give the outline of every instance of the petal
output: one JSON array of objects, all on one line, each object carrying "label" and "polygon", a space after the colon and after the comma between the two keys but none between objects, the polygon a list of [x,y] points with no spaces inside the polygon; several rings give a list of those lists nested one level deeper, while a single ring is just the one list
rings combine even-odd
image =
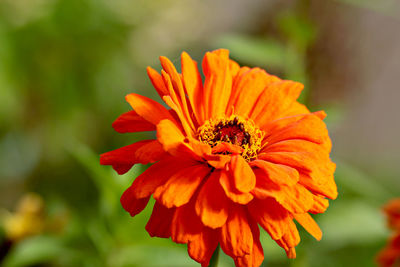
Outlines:
[{"label": "petal", "polygon": [[152,163],[161,159],[166,156],[166,154],[161,145],[157,140],[144,140],[112,151],[101,154],[100,159],[100,164],[105,165],[111,165],[119,174],[123,174],[127,172],[133,165],[138,163],[145,164]]},{"label": "petal", "polygon": [[246,193],[250,192],[255,186],[256,182],[256,178],[251,168],[244,158],[239,155],[234,155],[236,156],[232,156],[232,159],[230,163],[230,170],[231,174],[233,177],[234,185],[237,190],[241,192]]},{"label": "petal", "polygon": [[178,207],[188,203],[200,184],[206,176],[210,174],[211,170],[207,165],[203,164],[199,164],[194,166],[190,166],[186,168],[183,168],[171,176],[166,183],[156,189],[153,196],[155,199],[168,208],[174,207]]},{"label": "petal", "polygon": [[221,186],[219,183],[220,171],[217,170],[212,173],[203,186],[200,191],[195,204],[196,213],[197,213],[204,225],[214,229],[220,227],[225,224],[228,214],[229,203]]},{"label": "petal", "polygon": [[193,161],[180,159],[173,157],[169,157],[154,164],[147,169],[140,175],[135,179],[131,186],[131,190],[135,198],[142,198],[150,196],[158,187],[162,185],[173,175],[177,172],[186,167],[191,166],[198,164],[198,163]]},{"label": "petal", "polygon": [[310,115],[305,116],[299,120],[290,124],[285,127],[281,129],[272,131],[266,130],[266,132],[271,134],[265,138],[265,141],[271,144],[281,141],[292,139],[300,139],[305,140],[319,144],[322,144],[326,142],[326,139],[329,139],[328,132],[325,123],[319,118],[312,114],[308,114]]},{"label": "petal", "polygon": [[269,197],[273,198],[287,210],[293,213],[303,213],[308,211],[313,205],[313,195],[306,189],[300,183],[290,187],[282,185],[281,186],[271,183],[265,176],[263,172],[259,170],[255,170],[257,177],[257,183],[255,189],[251,192],[256,198],[261,199],[265,199]]},{"label": "petal", "polygon": [[171,224],[172,220],[175,210],[175,208],[169,209],[160,204],[156,202],[154,206],[153,211],[149,220],[145,228],[151,237],[169,238],[171,235]]},{"label": "petal", "polygon": [[116,119],[112,125],[115,131],[119,132],[120,133],[131,133],[135,132],[152,131],[156,130],[155,126],[149,122],[145,120],[140,116],[133,110],[123,114]]},{"label": "petal", "polygon": [[[291,81],[287,81],[276,81],[268,84],[268,85],[259,97],[253,107],[255,107],[250,115],[251,118],[259,123],[260,127],[262,127],[267,123],[277,118],[282,117],[282,114],[293,105],[300,94],[304,86],[300,83]],[[269,112],[265,112],[266,109]]]},{"label": "petal", "polygon": [[201,232],[203,228],[203,226],[199,218],[195,212],[194,205],[193,201],[183,206],[178,208],[177,208],[173,217],[171,228],[171,238],[174,242],[179,243],[187,243],[192,240],[197,239]]},{"label": "petal", "polygon": [[150,79],[153,86],[154,87],[161,98],[164,96],[169,94],[168,90],[165,85],[164,80],[163,80],[161,75],[155,70],[150,67],[147,67],[147,73]]},{"label": "petal", "polygon": [[251,231],[252,229],[253,239],[253,249],[251,254],[250,255],[246,255],[235,259],[235,263],[236,267],[259,267],[262,263],[264,259],[264,255],[262,246],[259,239],[260,234],[259,229],[256,223],[252,222],[254,223],[250,223]]},{"label": "petal", "polygon": [[290,223],[291,219],[288,212],[272,198],[268,198],[264,200],[255,200],[249,203],[248,208],[251,216],[263,229],[267,231],[273,240],[281,239],[284,234],[287,230],[288,224]]},{"label": "petal", "polygon": [[304,227],[304,229],[308,231],[313,237],[319,241],[322,237],[322,232],[318,225],[308,213],[304,213],[302,214],[293,214],[294,217],[298,223]]},{"label": "petal", "polygon": [[163,145],[163,149],[171,154],[175,156],[182,156],[192,158],[202,162],[202,158],[197,155],[187,143],[186,138],[181,131],[174,123],[169,120],[162,120],[157,126],[157,138],[159,142]]},{"label": "petal", "polygon": [[201,102],[201,95],[203,90],[202,79],[196,63],[186,52],[183,52],[181,56],[182,76],[183,84],[194,114],[198,122],[201,126],[204,122],[204,114],[203,116],[204,109]]},{"label": "petal", "polygon": [[188,245],[188,250],[189,256],[197,262],[201,263],[202,267],[207,267],[214,252],[217,248],[218,240],[214,231],[206,227],[204,227],[200,234],[196,236],[196,238],[190,241]]},{"label": "petal", "polygon": [[171,97],[174,102],[179,108],[179,109],[182,114],[181,122],[184,123],[184,121],[191,127],[194,129],[193,121],[191,119],[186,94],[184,90],[182,80],[175,67],[169,59],[165,57],[160,57],[160,61],[163,68],[162,74],[165,84],[166,84]]},{"label": "petal", "polygon": [[159,103],[149,98],[133,93],[126,96],[127,101],[137,113],[140,116],[152,124],[156,125],[162,120],[167,119],[173,121],[175,121],[167,109]]},{"label": "petal", "polygon": [[325,153],[320,154],[306,151],[300,151],[298,152],[271,152],[259,154],[259,158],[273,163],[286,165],[296,169],[299,173],[299,183],[303,185],[308,189],[315,193],[320,194],[333,199],[337,197],[337,189],[333,176],[336,166]]},{"label": "petal", "polygon": [[207,52],[203,60],[202,65],[205,78],[203,94],[203,103],[205,103],[206,117],[207,118],[217,117],[224,114],[230,96],[232,85],[232,75],[230,74],[229,63],[229,50],[220,49],[213,52]]},{"label": "petal", "polygon": [[302,185],[298,184],[292,187],[284,187],[280,194],[275,198],[284,208],[293,213],[300,213],[305,212],[309,210],[313,204],[313,195],[306,189]]},{"label": "petal", "polygon": [[293,168],[286,166],[287,165],[277,164],[272,163],[262,160],[254,160],[249,164],[253,167],[258,167],[264,172],[268,179],[275,183],[279,185],[283,185],[292,186],[298,182],[299,178],[299,174],[297,170]]},{"label": "petal", "polygon": [[232,95],[229,102],[229,105],[233,105],[235,109],[235,113],[247,118],[253,106],[255,108],[255,103],[266,86],[270,83],[273,76],[268,75],[263,69],[255,68],[243,74],[235,85],[232,90]]},{"label": "petal", "polygon": [[284,248],[287,254],[288,258],[296,258],[296,254],[295,247],[296,246],[298,245],[300,241],[300,237],[297,229],[295,224],[292,220],[288,225],[288,229],[281,239],[277,240],[276,239],[277,244]]},{"label": "petal", "polygon": [[243,208],[239,205],[235,205],[231,210],[228,218],[225,225],[223,225],[220,231],[220,242],[222,250],[228,255],[234,258],[239,257],[246,255],[251,254],[253,247],[253,237],[251,229],[245,212]]},{"label": "petal", "polygon": [[129,188],[125,191],[121,197],[120,201],[124,209],[129,212],[132,217],[133,217],[142,211],[147,205],[150,197],[148,197],[137,199]]},{"label": "petal", "polygon": [[240,204],[246,204],[250,202],[253,198],[253,195],[249,193],[244,193],[237,190],[234,186],[233,176],[228,173],[225,171],[221,171],[221,175],[219,181],[227,197],[231,199],[232,201],[237,203]]},{"label": "petal", "polygon": [[323,213],[325,212],[329,205],[329,200],[322,196],[318,196],[314,195],[313,197],[314,199],[314,203],[312,207],[310,208],[309,212],[314,214]]}]

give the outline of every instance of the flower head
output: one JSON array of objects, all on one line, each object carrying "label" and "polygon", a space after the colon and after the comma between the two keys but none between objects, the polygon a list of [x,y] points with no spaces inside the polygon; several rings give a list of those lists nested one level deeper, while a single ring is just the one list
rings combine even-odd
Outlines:
[{"label": "flower head", "polygon": [[296,257],[295,248],[300,240],[294,219],[317,239],[321,238],[322,232],[309,214],[323,213],[329,205],[327,198],[334,199],[338,195],[333,176],[335,165],[330,159],[331,142],[323,119],[326,115],[323,111],[312,113],[296,100],[304,86],[300,83],[281,79],[258,68],[241,67],[229,58],[229,52],[222,49],[206,53],[201,65],[205,78],[203,82],[196,63],[184,52],[181,57],[182,73],[178,73],[173,64],[165,57],[160,58],[163,69],[160,74],[151,68],[147,69],[151,82],[169,109],[149,98],[132,93],[125,97],[134,110],[121,115],[112,125],[119,133],[157,130],[157,139],[138,142],[101,155],[101,164],[110,165],[119,173],[125,173],[136,163],[155,163],[134,180],[132,184],[121,197],[122,206],[133,216],[142,211],[152,194],[156,202],[146,229],[151,236],[170,238],[175,242],[188,244],[189,255],[206,267],[218,243],[226,254],[233,258],[237,266],[259,266],[263,260],[263,251],[259,238],[259,225],[287,252],[288,258]]},{"label": "flower head", "polygon": [[384,267],[399,266],[395,263],[400,264],[400,198],[392,200],[385,205],[383,209],[386,215],[389,228],[393,229],[394,233],[389,240],[387,245],[378,255],[377,259],[379,266]]}]

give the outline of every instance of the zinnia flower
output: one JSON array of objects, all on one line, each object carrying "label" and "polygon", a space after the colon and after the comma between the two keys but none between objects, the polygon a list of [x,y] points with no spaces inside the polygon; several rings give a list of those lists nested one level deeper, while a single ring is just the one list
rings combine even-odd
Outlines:
[{"label": "zinnia flower", "polygon": [[133,216],[142,211],[147,204],[151,194],[156,201],[146,229],[151,236],[170,238],[175,242],[188,244],[188,255],[204,266],[208,266],[211,256],[219,244],[224,252],[234,259],[236,266],[259,266],[263,260],[263,250],[259,238],[259,225],[285,250],[289,258],[296,257],[295,247],[301,241],[294,219],[319,241],[322,233],[310,214],[323,213],[329,205],[327,198],[334,199],[338,195],[333,176],[335,165],[330,159],[331,142],[323,119],[326,115],[323,111],[312,113],[303,105],[296,101],[303,87],[301,83],[280,79],[258,68],[241,67],[229,58],[229,52],[222,49],[206,53],[202,63],[204,82],[195,62],[184,51],[181,58],[182,73],[178,73],[173,64],[165,57],[160,58],[163,69],[160,74],[151,68],[146,69],[151,81],[161,98],[170,109],[149,98],[133,93],[126,96],[127,102],[132,106],[133,110],[121,115],[113,124],[114,129],[119,133],[149,131],[157,130],[157,139],[138,142],[101,155],[101,164],[110,165],[120,174],[127,172],[136,163],[155,163],[137,177],[121,197],[122,206]]},{"label": "zinnia flower", "polygon": [[378,255],[377,260],[380,266],[383,267],[400,266],[400,198],[392,200],[385,205],[383,209],[386,215],[389,228],[393,229],[395,233],[392,236],[389,240],[387,245]]}]

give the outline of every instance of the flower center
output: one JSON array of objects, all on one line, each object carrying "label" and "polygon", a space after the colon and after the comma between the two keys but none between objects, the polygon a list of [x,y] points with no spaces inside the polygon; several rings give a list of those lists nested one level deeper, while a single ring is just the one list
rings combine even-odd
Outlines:
[{"label": "flower center", "polygon": [[[264,136],[264,132],[257,128],[252,120],[243,118],[237,115],[233,115],[228,118],[220,118],[207,120],[198,130],[198,139],[202,142],[208,144],[213,148],[223,143],[228,143],[242,148],[242,152],[241,155],[248,161],[256,158],[257,154],[261,147],[261,143]],[[216,153],[227,154],[233,153],[227,149],[223,151],[218,150]]]}]

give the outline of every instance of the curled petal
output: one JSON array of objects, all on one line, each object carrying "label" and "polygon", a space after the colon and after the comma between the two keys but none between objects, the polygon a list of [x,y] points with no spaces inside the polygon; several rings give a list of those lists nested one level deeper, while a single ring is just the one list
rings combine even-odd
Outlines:
[{"label": "curled petal", "polygon": [[231,209],[228,219],[225,225],[223,225],[220,231],[220,242],[222,250],[228,255],[234,258],[238,257],[242,257],[251,253],[253,249],[253,237],[246,213],[242,207],[237,205]]},{"label": "curled petal", "polygon": [[219,181],[227,197],[231,199],[232,201],[237,203],[240,204],[246,204],[250,202],[253,198],[253,195],[249,193],[244,193],[239,191],[234,187],[234,183],[232,175],[229,173],[225,171],[221,171],[221,175]]},{"label": "curled petal", "polygon": [[244,158],[239,155],[237,155],[232,157],[232,159],[230,163],[230,171],[233,177],[234,185],[237,190],[241,192],[246,193],[250,192],[255,186],[256,182],[256,177],[251,168]]},{"label": "curled petal", "polygon": [[198,238],[204,228],[199,218],[195,212],[194,208],[194,204],[195,203],[191,202],[183,206],[176,208],[172,221],[171,228],[171,238],[174,242],[179,243],[187,243]]},{"label": "curled petal", "polygon": [[164,96],[169,94],[168,90],[165,85],[164,81],[159,73],[150,67],[147,68],[147,73],[150,79],[152,84],[161,98]]},{"label": "curled petal", "polygon": [[217,248],[218,243],[218,239],[215,231],[208,228],[204,227],[200,234],[198,235],[192,240],[188,244],[188,252],[191,258],[200,263],[202,267],[207,267],[214,252]]},{"label": "curled petal", "polygon": [[215,170],[210,176],[202,187],[197,198],[195,205],[196,212],[201,219],[204,225],[214,229],[223,226],[228,218],[229,204],[228,200],[220,184],[219,183],[220,171]]},{"label": "curled petal", "polygon": [[252,222],[250,222],[250,226],[252,231],[253,237],[253,248],[251,254],[236,258],[235,263],[236,267],[258,267],[262,264],[264,257],[263,249],[261,244],[260,241],[260,234],[259,229],[256,223]]},{"label": "curled petal", "polygon": [[291,220],[288,212],[272,198],[268,198],[264,200],[254,200],[248,205],[248,209],[252,217],[259,225],[265,229],[274,240],[281,239],[285,232],[287,232],[287,227]]},{"label": "curled petal", "polygon": [[175,208],[169,209],[160,204],[156,202],[154,206],[153,211],[149,220],[145,228],[151,237],[155,237],[168,238],[171,236],[171,224],[173,216],[175,212]]},{"label": "curled petal", "polygon": [[133,217],[141,212],[147,205],[150,197],[146,197],[138,199],[134,195],[131,188],[127,188],[129,189],[125,191],[121,197],[120,201],[124,209],[129,212],[132,217]]},{"label": "curled petal", "polygon": [[297,229],[295,224],[292,220],[288,225],[288,229],[281,239],[277,240],[276,239],[277,244],[284,248],[287,254],[288,258],[296,258],[296,254],[295,247],[296,246],[298,245],[300,241],[300,237]]}]

